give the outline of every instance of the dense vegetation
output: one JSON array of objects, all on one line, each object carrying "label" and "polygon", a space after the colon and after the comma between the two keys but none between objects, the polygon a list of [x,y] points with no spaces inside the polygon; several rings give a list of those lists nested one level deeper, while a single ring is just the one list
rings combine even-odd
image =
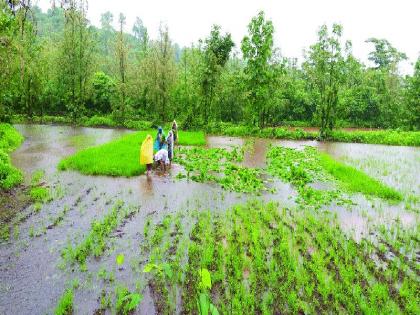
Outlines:
[{"label": "dense vegetation", "polygon": [[86,117],[109,115],[121,125],[130,120],[160,122],[177,118],[184,128],[206,126],[212,123],[227,122],[262,127],[289,124],[297,121],[321,127],[321,137],[330,137],[332,128],[342,125],[419,130],[420,126],[420,58],[416,62],[412,76],[402,76],[398,71],[398,63],[406,58],[405,54],[398,51],[385,39],[370,38],[366,41],[373,46],[369,58],[373,66],[367,66],[353,56],[350,42],[344,40],[342,25],[320,26],[318,40],[307,48],[301,65],[296,59],[280,55],[278,48],[273,47],[274,26],[261,12],[254,17],[248,26],[248,32],[239,46],[216,25],[212,28],[208,37],[190,47],[180,47],[171,41],[168,28],[162,25],[157,39],[149,38],[147,30],[139,17],[131,30],[126,26],[124,14],[118,17],[118,30],[112,28],[113,16],[109,11],[102,15],[100,28],[91,25],[86,18],[87,4],[85,0],[62,1],[61,7],[55,6],[44,13],[29,0],[1,1],[0,14],[0,118],[4,120],[14,114],[22,114],[28,117],[49,115],[69,117],[73,121]]},{"label": "dense vegetation", "polygon": [[21,171],[15,168],[11,163],[9,153],[15,149],[20,145],[24,138],[11,126],[7,124],[0,124],[0,189],[9,189],[13,187],[22,182],[23,178]]}]

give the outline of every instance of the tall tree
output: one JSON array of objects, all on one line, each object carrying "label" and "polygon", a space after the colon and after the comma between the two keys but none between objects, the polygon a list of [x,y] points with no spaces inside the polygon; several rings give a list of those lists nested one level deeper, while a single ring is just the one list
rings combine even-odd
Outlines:
[{"label": "tall tree", "polygon": [[270,61],[273,54],[273,36],[274,28],[272,22],[266,19],[263,10],[256,17],[252,18],[251,22],[248,26],[248,35],[242,40],[241,49],[246,63],[245,70],[249,103],[249,111],[251,115],[251,119],[261,127],[265,127],[267,116],[267,104],[270,97],[270,86],[272,82],[272,70],[270,66]]},{"label": "tall tree", "polygon": [[119,106],[117,113],[117,117],[122,120],[126,119],[125,118],[126,110],[126,90],[127,78],[128,56],[128,48],[125,36],[124,29],[126,18],[121,12],[119,18],[119,31],[116,40],[116,55],[118,66],[118,71],[119,83],[118,85],[120,97]]},{"label": "tall tree", "polygon": [[169,107],[170,95],[176,76],[176,68],[174,60],[174,54],[167,26],[161,25],[159,31],[159,39],[152,43],[141,63],[140,69],[143,75],[143,82],[147,95],[147,110],[154,116],[158,116],[161,121],[166,121],[169,114],[173,114],[172,110]]},{"label": "tall tree", "polygon": [[305,60],[304,67],[309,80],[310,80],[313,94],[316,101],[317,110],[320,120],[320,138],[324,139],[328,137],[334,127],[337,116],[337,108],[339,91],[343,81],[344,59],[340,41],[342,34],[342,26],[338,24],[334,24],[332,28],[332,33],[330,34],[326,25],[321,26],[318,35],[318,42],[311,46]]},{"label": "tall tree", "polygon": [[215,119],[220,120],[220,108],[218,109],[214,108],[213,100],[214,98],[214,91],[220,77],[221,72],[227,61],[234,44],[231,38],[231,34],[229,33],[222,35],[220,31],[221,30],[220,26],[213,25],[210,36],[205,40],[204,47],[204,62],[201,86],[202,86],[204,105],[202,109],[202,116],[205,124],[207,124],[209,119],[209,114],[212,114]]},{"label": "tall tree", "polygon": [[86,17],[87,7],[87,2],[84,0],[62,0],[62,6],[65,11],[65,21],[64,36],[61,45],[61,53],[60,64],[61,76],[60,74],[61,87],[64,93],[63,101],[69,113],[75,119],[83,113],[84,106],[87,96],[87,84],[92,74],[93,56],[93,48],[92,33],[88,26],[88,21]]},{"label": "tall tree", "polygon": [[409,125],[415,130],[420,130],[420,55],[415,64],[414,73],[412,77],[408,79],[408,84],[406,94],[406,101],[408,113],[408,117]]}]

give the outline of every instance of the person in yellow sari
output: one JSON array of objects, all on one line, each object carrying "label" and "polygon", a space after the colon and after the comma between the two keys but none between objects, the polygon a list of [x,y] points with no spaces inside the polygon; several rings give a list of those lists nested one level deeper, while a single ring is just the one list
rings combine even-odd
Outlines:
[{"label": "person in yellow sari", "polygon": [[142,142],[140,150],[140,164],[145,165],[146,165],[147,169],[147,176],[150,176],[151,168],[152,170],[153,158],[153,139],[151,135],[147,135],[144,141]]}]

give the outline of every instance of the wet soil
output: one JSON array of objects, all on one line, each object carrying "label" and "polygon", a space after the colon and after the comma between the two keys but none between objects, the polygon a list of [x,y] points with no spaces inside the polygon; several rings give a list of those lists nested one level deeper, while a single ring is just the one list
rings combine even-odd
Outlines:
[{"label": "wet soil", "polygon": [[[82,148],[106,142],[131,131],[120,129],[102,129],[62,126],[16,125],[17,129],[24,135],[25,141],[21,147],[12,154],[13,164],[24,171],[26,185],[34,171],[41,169],[46,173],[45,179],[55,197],[53,201],[44,205],[38,213],[32,205],[20,204],[13,194],[0,197],[0,207],[12,207],[13,211],[20,212],[23,219],[19,221],[18,232],[7,242],[0,243],[0,314],[39,314],[52,313],[57,301],[72,280],[78,278],[80,284],[75,293],[75,314],[93,314],[99,307],[98,299],[104,290],[113,295],[116,283],[122,283],[131,290],[140,287],[144,297],[136,314],[156,314],[151,289],[141,267],[146,263],[146,256],[141,246],[144,241],[143,231],[145,223],[149,218],[154,222],[161,221],[166,214],[190,214],[197,210],[224,211],[231,206],[257,196],[228,192],[215,185],[175,179],[175,175],[183,169],[175,164],[167,173],[155,172],[151,178],[143,176],[128,178],[116,178],[101,176],[87,176],[71,171],[57,172],[57,164],[64,157]],[[263,139],[253,139],[247,145],[243,165],[250,167],[265,167],[265,154],[270,145],[282,145],[301,149],[306,145],[315,146],[353,165],[359,166],[373,176],[418,194],[420,179],[414,171],[420,169],[420,149],[416,148],[334,143],[322,144],[315,141],[287,141]],[[102,218],[118,200],[124,200],[125,206],[138,207],[140,212],[129,218],[113,234],[103,255],[97,259],[89,257],[87,263],[87,272],[82,272],[78,266],[63,265],[61,250],[69,244],[77,244],[88,233],[93,220]],[[343,228],[357,238],[363,237],[380,224],[391,224],[398,218],[407,226],[417,226],[419,218],[416,212],[405,211],[403,205],[390,205],[385,202],[367,199],[357,195],[355,199],[358,206],[352,207],[332,205],[329,209],[336,212]],[[270,181],[269,185],[277,189],[274,193],[265,193],[257,198],[278,201],[282,207],[293,207],[297,193],[291,185],[277,181]],[[249,139],[226,137],[207,137],[208,146],[229,148],[245,144]],[[396,172],[381,173],[381,164],[375,165],[366,161],[375,159],[384,160],[392,167],[397,163],[399,171],[404,172],[406,178],[399,178]],[[99,279],[97,273],[102,268],[115,273],[115,281],[111,283]],[[116,267],[115,256],[120,253],[125,255],[125,262],[121,269]],[[64,216],[56,225],[52,225],[66,208]],[[8,221],[13,219],[9,211]]]}]

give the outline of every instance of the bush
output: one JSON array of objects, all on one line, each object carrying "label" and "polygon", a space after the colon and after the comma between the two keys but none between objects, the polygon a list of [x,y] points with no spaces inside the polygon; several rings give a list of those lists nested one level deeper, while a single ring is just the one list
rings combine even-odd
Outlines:
[{"label": "bush", "polygon": [[23,176],[21,171],[16,168],[12,166],[8,153],[15,149],[20,145],[24,138],[10,125],[6,124],[0,124],[0,189],[9,189],[17,185],[23,181]]}]

